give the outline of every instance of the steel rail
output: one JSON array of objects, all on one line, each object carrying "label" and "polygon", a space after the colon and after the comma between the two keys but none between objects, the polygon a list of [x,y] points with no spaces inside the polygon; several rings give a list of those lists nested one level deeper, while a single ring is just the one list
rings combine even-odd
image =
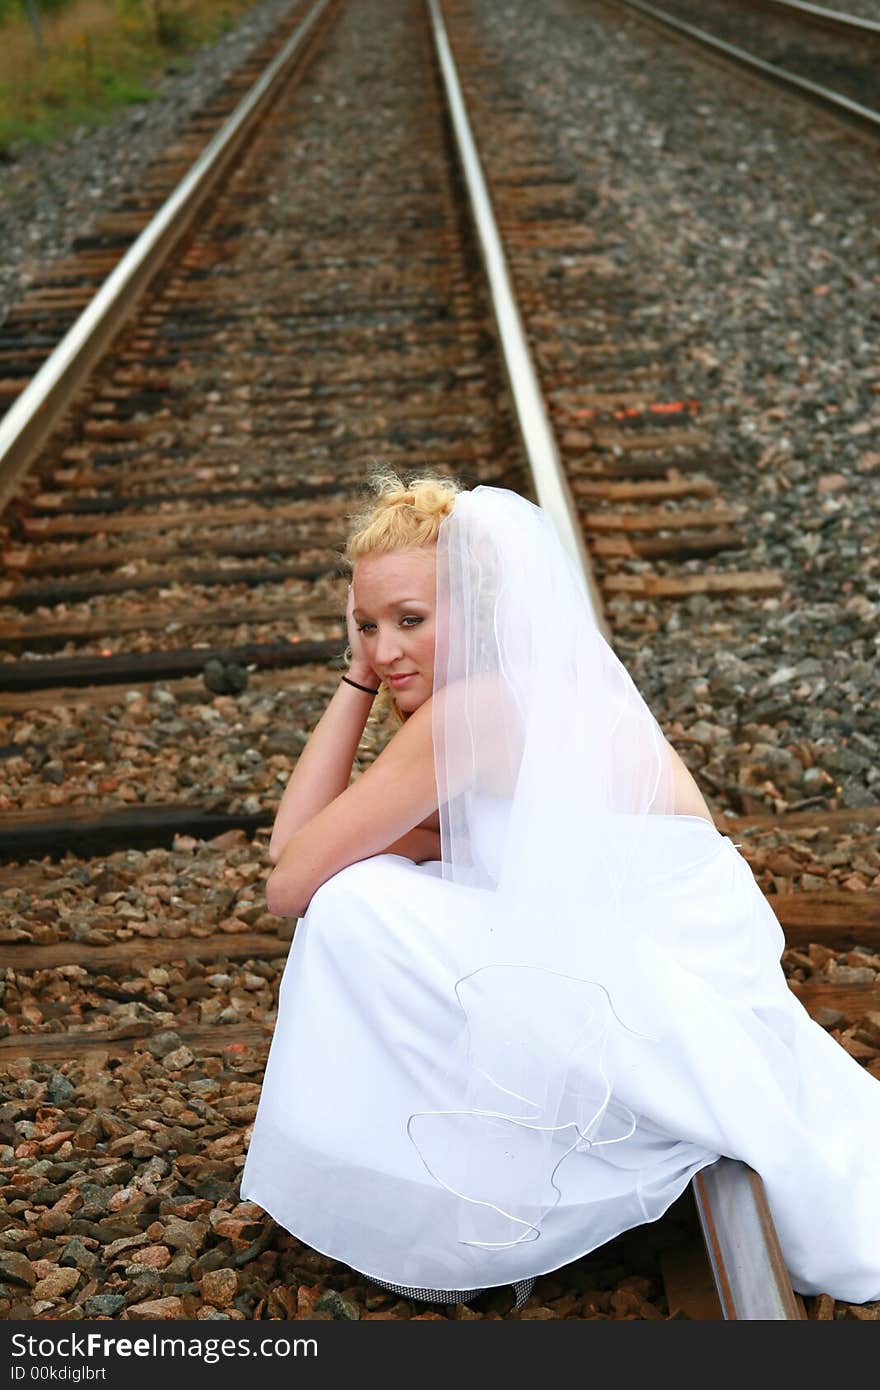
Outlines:
[{"label": "steel rail", "polygon": [[440,67],[458,155],[462,165],[474,223],[486,274],[498,338],[516,416],[540,506],[551,516],[561,541],[583,577],[599,626],[607,640],[610,633],[589,554],[586,548],[576,506],[564,473],[555,436],[547,413],[512,284],[504,249],[494,216],[489,192],[479,159],[438,0],[427,0],[436,54]]},{"label": "steel rail", "polygon": [[68,405],[127,320],[132,316],[148,286],[192,224],[195,217],[227,171],[248,136],[282,86],[331,0],[318,1],[206,146],[191,168],[140,234],[65,335],[0,421],[0,511],[6,505],[20,478],[41,445],[58,426]]},{"label": "steel rail", "polygon": [[868,130],[875,136],[880,135],[880,112],[875,111],[839,93],[775,65],[704,30],[641,0],[614,0],[617,4],[637,12],[659,25],[673,30],[743,66],[757,71],[781,85],[793,89],[828,108],[832,113]]},{"label": "steel rail", "polygon": [[799,12],[808,18],[820,21],[840,32],[854,36],[880,36],[880,22],[810,3],[805,0],[759,0],[759,3],[767,5],[786,11]]},{"label": "steel rail", "polygon": [[[481,162],[470,125],[439,0],[426,0],[442,79],[489,287],[490,298],[517,418],[540,505],[550,513],[565,547],[581,568],[597,619],[606,636],[610,636],[601,598],[527,342]],[[694,1178],[695,1196],[725,1319],[799,1319],[801,1315],[785,1266],[760,1178],[745,1164],[722,1158]]]},{"label": "steel rail", "polygon": [[725,1157],[697,1173],[692,1182],[696,1205],[724,1316],[728,1320],[802,1320],[805,1314],[792,1288],[759,1174],[743,1163]]}]

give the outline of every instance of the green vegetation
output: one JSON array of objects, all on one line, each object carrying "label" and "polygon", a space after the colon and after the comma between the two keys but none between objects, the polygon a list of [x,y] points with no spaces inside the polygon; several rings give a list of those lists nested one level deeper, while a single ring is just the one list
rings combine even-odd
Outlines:
[{"label": "green vegetation", "polygon": [[97,123],[108,118],[118,106],[149,100],[169,61],[180,65],[193,50],[231,27],[255,0],[0,0],[0,156],[18,142],[49,142],[78,125]]}]

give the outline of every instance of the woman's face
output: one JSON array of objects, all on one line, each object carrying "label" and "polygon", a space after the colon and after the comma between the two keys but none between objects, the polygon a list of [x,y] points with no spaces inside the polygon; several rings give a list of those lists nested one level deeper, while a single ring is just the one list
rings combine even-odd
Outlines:
[{"label": "woman's face", "polygon": [[368,554],[357,561],[352,575],[353,616],[361,634],[365,656],[379,677],[387,680],[400,712],[409,715],[432,695],[434,670],[436,583],[436,546],[432,545],[381,554]]}]

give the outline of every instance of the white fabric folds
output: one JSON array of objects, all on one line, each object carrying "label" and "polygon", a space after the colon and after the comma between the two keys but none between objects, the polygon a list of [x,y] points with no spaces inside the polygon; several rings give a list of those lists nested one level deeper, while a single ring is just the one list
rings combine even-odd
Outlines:
[{"label": "white fabric folds", "polygon": [[795,1288],[860,1301],[880,1297],[880,1212],[874,1194],[880,1138],[880,1086],[809,1018],[787,987],[779,965],[783,933],[737,849],[706,820],[673,812],[672,774],[663,733],[595,625],[583,584],[541,509],[507,490],[482,487],[458,496],[437,546],[437,635],[432,716],[443,860],[420,865],[386,854],[351,865],[321,887],[297,927],[281,990],[278,1021],[241,1189],[309,1245],[385,1282],[448,1290],[507,1284],[560,1267],[627,1228],[660,1216],[699,1169],[723,1153],[747,1161],[762,1175]]}]

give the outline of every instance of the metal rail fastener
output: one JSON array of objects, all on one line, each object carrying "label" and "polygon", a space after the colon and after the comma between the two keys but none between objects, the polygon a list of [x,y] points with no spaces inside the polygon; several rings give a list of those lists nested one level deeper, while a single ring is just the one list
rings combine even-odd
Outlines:
[{"label": "metal rail fastener", "polygon": [[170,196],[139,235],[66,334],[0,421],[0,511],[5,506],[22,474],[43,442],[60,423],[65,409],[138,304],[143,293],[217,185],[254,126],[285,81],[300,52],[331,0],[318,1],[214,136]]},{"label": "metal rail fastener", "polygon": [[[439,1],[426,0],[456,143],[487,276],[490,298],[517,418],[540,505],[551,515],[565,547],[581,568],[598,623],[609,636],[600,595],[527,342],[481,164],[472,133]],[[694,1180],[695,1196],[725,1319],[799,1319],[801,1315],[785,1266],[760,1178],[744,1164],[725,1158],[702,1170]]]}]

